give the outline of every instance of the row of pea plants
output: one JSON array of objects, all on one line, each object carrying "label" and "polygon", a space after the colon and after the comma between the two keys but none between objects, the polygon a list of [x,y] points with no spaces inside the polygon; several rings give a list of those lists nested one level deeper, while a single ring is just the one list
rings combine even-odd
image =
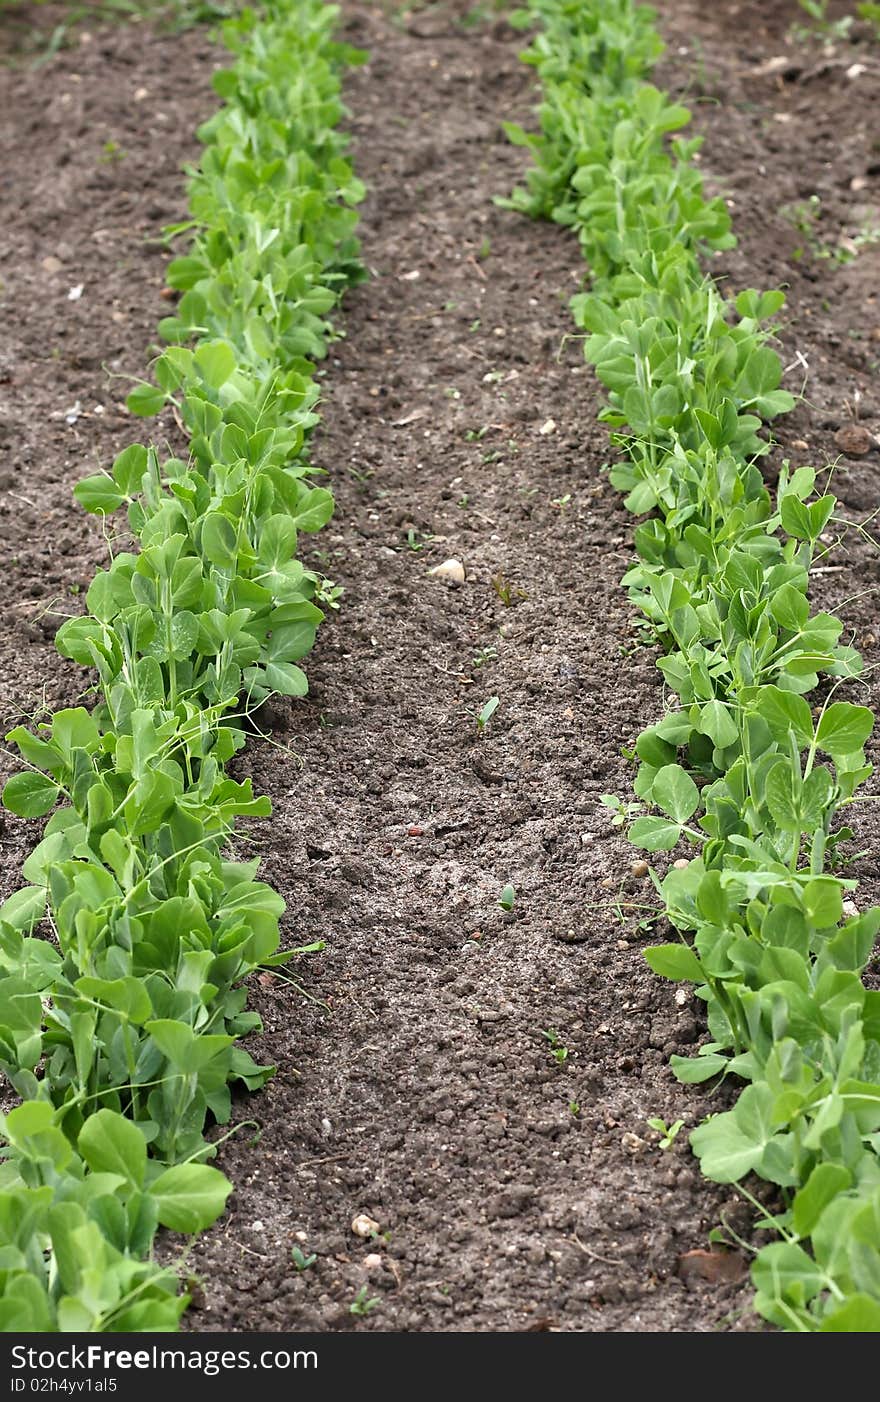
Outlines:
[{"label": "row of pea plants", "polygon": [[[661,645],[667,709],[637,740],[636,804],[605,798],[630,820],[630,842],[649,852],[691,851],[693,860],[652,877],[677,940],[644,951],[651,968],[664,977],[692,981],[706,1006],[710,1038],[694,1057],[671,1059],[681,1082],[743,1081],[732,1109],[711,1115],[690,1137],[707,1177],[740,1186],[770,1237],[751,1264],[758,1312],[775,1326],[796,1331],[879,1331],[880,1319],[880,992],[866,990],[861,975],[872,954],[880,909],[857,913],[850,897],[857,882],[840,877],[841,845],[853,836],[844,816],[870,772],[863,749],[874,724],[870,710],[840,698],[840,688],[862,669],[858,653],[840,643],[842,621],[808,604],[810,570],[836,506],[833,495],[815,495],[816,472],[783,464],[774,501],[758,466],[771,447],[762,424],[793,408],[767,322],[783,306],[783,293],[746,290],[730,301],[701,270],[700,255],[734,244],[724,200],[707,198],[692,160],[701,142],[680,135],[690,114],[647,80],[662,49],[651,10],[626,0],[532,0],[515,22],[539,29],[523,58],[538,69],[543,91],[538,134],[510,125],[510,138],[531,148],[535,163],[508,205],[575,229],[592,278],[591,291],[574,296],[573,310],[589,360],[609,394],[602,415],[622,456],[610,476],[639,522],[625,585]],[[750,1174],[776,1185],[775,1208],[762,1207],[748,1187]]]},{"label": "row of pea plants", "polygon": [[272,1073],[237,1043],[261,1023],[246,1007],[245,976],[291,958],[279,950],[282,897],[257,878],[258,861],[236,859],[232,844],[237,819],[268,816],[271,804],[226,772],[244,742],[246,714],[271,694],[302,696],[307,682],[299,666],[320,624],[322,581],[296,558],[298,534],[319,529],[332,513],[331,493],[315,483],[306,448],[319,394],[313,373],[332,333],[327,318],[345,285],[360,277],[353,207],[362,195],[339,132],[341,67],[361,56],[332,38],[338,10],[317,0],[270,0],[258,16],[247,10],[224,28],[236,61],[214,77],[224,104],[199,132],[205,150],[189,186],[192,248],[169,265],[169,284],[183,295],[159,331],[169,346],[154,363],[155,384],[138,384],[127,403],[143,416],[172,404],[190,439],[185,459],[136,444],[74,489],[81,506],[110,518],[125,506],[128,521],[107,522],[111,561],[91,582],[85,615],[65,621],[56,638],[60,653],[97,673],[95,706],[64,709],[35,731],[20,727],[9,734],[26,767],[5,785],[6,808],[28,818],[52,814],[24,869],[25,884],[0,909],[0,1065],[22,1100],[0,1122],[0,1330],[38,1331],[173,1330],[186,1304],[176,1272],[152,1259],[156,1228],[198,1233],[221,1214],[232,1184],[205,1160],[217,1151],[205,1128],[231,1120],[231,1086],[260,1087]]}]

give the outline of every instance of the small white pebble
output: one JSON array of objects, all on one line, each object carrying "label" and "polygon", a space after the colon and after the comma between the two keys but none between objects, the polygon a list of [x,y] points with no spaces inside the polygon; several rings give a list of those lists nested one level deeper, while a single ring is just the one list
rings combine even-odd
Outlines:
[{"label": "small white pebble", "polygon": [[360,1213],[355,1216],[351,1223],[351,1231],[357,1236],[365,1240],[372,1238],[379,1233],[380,1229],[379,1223],[365,1213]]}]

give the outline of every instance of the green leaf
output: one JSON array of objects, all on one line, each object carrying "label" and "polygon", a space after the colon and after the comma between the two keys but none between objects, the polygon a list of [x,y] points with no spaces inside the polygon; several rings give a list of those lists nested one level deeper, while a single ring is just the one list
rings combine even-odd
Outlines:
[{"label": "green leaf", "polygon": [[78,503],[86,510],[93,513],[111,514],[119,508],[125,499],[125,495],[117,486],[112,478],[104,474],[95,474],[78,481],[73,490],[73,494]]},{"label": "green leaf", "polygon": [[786,533],[798,539],[816,541],[823,530],[836,505],[836,499],[832,496],[824,496],[808,506],[791,493],[787,493],[780,501],[780,518],[782,526]]},{"label": "green leaf", "polygon": [[873,730],[874,716],[870,709],[845,702],[834,702],[826,708],[820,719],[816,734],[817,746],[833,756],[847,756],[858,752],[865,743]]},{"label": "green leaf", "polygon": [[829,876],[814,878],[804,886],[801,899],[804,912],[818,929],[828,929],[838,924],[842,916],[842,906],[843,894],[839,881]]},{"label": "green leaf", "polygon": [[269,517],[263,524],[257,544],[258,558],[261,564],[269,569],[277,569],[289,563],[296,549],[297,539],[297,527],[291,518],[282,514],[278,514]]},{"label": "green leaf", "polygon": [[880,1333],[880,1302],[863,1292],[858,1292],[851,1295],[824,1318],[820,1326],[820,1332],[876,1333]]},{"label": "green leaf", "polygon": [[168,1058],[174,1068],[189,1073],[198,1071],[216,1056],[232,1045],[234,1037],[215,1034],[196,1034],[189,1025],[174,1019],[157,1019],[145,1022],[145,1030],[150,1034],[162,1053]]},{"label": "green leaf", "polygon": [[322,528],[332,517],[335,503],[331,492],[322,488],[316,488],[309,491],[300,502],[293,519],[298,529],[305,532],[314,532]]},{"label": "green leaf", "polygon": [[782,364],[778,355],[768,347],[759,347],[751,351],[741,371],[736,386],[736,393],[743,403],[749,403],[760,396],[776,390],[780,382],[782,374]]},{"label": "green leaf", "polygon": [[42,919],[46,911],[47,897],[46,887],[42,885],[26,885],[13,893],[0,907],[0,925],[5,923],[20,932],[29,933],[35,924]]},{"label": "green leaf", "polygon": [[669,851],[675,847],[681,836],[681,825],[662,818],[649,816],[644,816],[636,819],[631,825],[628,832],[628,840],[635,846],[646,851]]},{"label": "green leaf", "polygon": [[705,1056],[685,1057],[674,1055],[670,1056],[670,1066],[677,1080],[684,1084],[700,1084],[725,1071],[728,1065],[728,1058],[717,1054],[710,1054]]},{"label": "green leaf", "polygon": [[718,1182],[735,1182],[758,1167],[775,1133],[772,1117],[776,1096],[765,1082],[747,1086],[741,1094],[734,1110],[713,1116],[691,1133],[690,1143],[701,1162],[701,1169],[708,1178]]},{"label": "green leaf", "polygon": [[684,823],[693,815],[699,804],[699,790],[690,775],[678,764],[671,764],[663,767],[657,772],[652,785],[652,801],[679,823]]},{"label": "green leaf", "polygon": [[285,696],[296,697],[305,697],[308,693],[308,679],[304,671],[293,663],[271,661],[266,664],[263,674],[264,684],[269,690]]},{"label": "green leaf", "polygon": [[204,516],[201,527],[201,551],[211,562],[227,569],[236,564],[238,556],[238,537],[232,522],[220,512],[210,512]]},{"label": "green leaf", "polygon": [[135,388],[126,398],[126,404],[130,412],[140,417],[149,417],[158,414],[164,406],[166,399],[164,391],[147,383],[143,383]]},{"label": "green leaf", "polygon": [[21,817],[30,818],[43,816],[56,802],[60,792],[59,787],[52,779],[40,773],[28,771],[12,776],[3,789],[2,798],[3,805],[11,812]]},{"label": "green leaf", "polygon": [[676,753],[676,747],[668,741],[657,734],[655,728],[651,727],[641,732],[636,741],[636,752],[640,759],[657,769],[675,761]]},{"label": "green leaf", "polygon": [[123,496],[133,496],[141,490],[143,476],[148,466],[148,449],[140,444],[132,444],[121,452],[114,460],[112,470],[112,477]]},{"label": "green leaf", "polygon": [[671,980],[687,980],[702,983],[705,976],[699,960],[690,947],[682,943],[673,943],[656,946],[649,946],[642,951],[647,963],[656,974]]},{"label": "green leaf", "polygon": [[789,1242],[774,1242],[762,1248],[752,1265],[751,1272],[752,1281],[757,1291],[772,1301],[782,1301],[801,1307],[818,1294],[824,1283],[823,1274],[814,1261],[799,1245]]},{"label": "green leaf", "polygon": [[215,389],[221,388],[236,370],[236,355],[231,345],[227,341],[217,340],[200,343],[195,352],[195,362],[208,384]]},{"label": "green leaf", "polygon": [[751,1138],[738,1127],[731,1111],[714,1116],[694,1131],[690,1137],[691,1146],[699,1158],[701,1169],[705,1176],[714,1181],[726,1183],[737,1181],[755,1168],[762,1156],[763,1146],[755,1144]]},{"label": "green leaf", "polygon": [[784,831],[795,833],[803,830],[798,805],[799,787],[793,776],[790,761],[780,760],[770,771],[765,780],[765,801],[776,824]]},{"label": "green leaf", "polygon": [[804,830],[811,831],[820,825],[827,810],[831,806],[834,785],[829,771],[820,765],[812,771],[803,784],[799,800],[799,804]]},{"label": "green leaf", "polygon": [[805,625],[809,616],[809,604],[803,592],[791,584],[784,584],[774,593],[769,606],[771,615],[780,626],[790,632],[799,632]]},{"label": "green leaf", "polygon": [[718,749],[726,748],[739,740],[739,731],[728,707],[718,699],[708,701],[702,708],[700,716],[700,730],[710,738]]},{"label": "green leaf", "polygon": [[757,695],[756,710],[766,722],[774,739],[779,743],[787,745],[790,732],[794,734],[799,749],[806,749],[813,741],[813,723],[809,705],[803,697],[775,686],[769,685],[761,688]]},{"label": "green leaf", "polygon": [[[150,1017],[152,1006],[150,996],[142,980],[129,976],[113,980],[99,978],[92,976],[83,976],[75,981],[75,988],[85,997],[137,1024],[142,1024]],[[124,847],[125,857],[130,856],[130,848]],[[119,837],[112,828],[111,833]]]},{"label": "green leaf", "polygon": [[162,1173],[150,1186],[149,1190],[157,1205],[159,1222],[170,1230],[188,1234],[200,1232],[212,1224],[223,1211],[233,1184],[218,1170],[209,1166],[191,1163],[174,1166]]},{"label": "green leaf", "polygon": [[107,1109],[101,1109],[86,1118],[78,1139],[79,1151],[93,1172],[107,1172],[119,1175],[137,1189],[143,1185],[147,1159],[146,1142],[143,1135],[133,1123],[122,1115]]},{"label": "green leaf", "polygon": [[795,1230],[800,1237],[809,1237],[827,1205],[851,1185],[851,1173],[842,1165],[831,1163],[819,1163],[812,1171],[804,1186],[796,1193],[792,1207],[793,1223]]}]

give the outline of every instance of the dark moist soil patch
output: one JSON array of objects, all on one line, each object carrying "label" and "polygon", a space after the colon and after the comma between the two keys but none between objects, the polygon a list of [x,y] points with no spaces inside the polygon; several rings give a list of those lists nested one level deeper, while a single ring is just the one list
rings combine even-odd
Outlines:
[{"label": "dark moist soil patch", "polygon": [[[123,404],[133,377],[143,377],[156,346],[156,322],[169,311],[162,294],[167,253],[160,231],[187,213],[183,164],[198,158],[195,130],[217,104],[209,81],[224,52],[210,43],[204,27],[176,35],[155,33],[142,24],[92,30],[82,25],[69,29],[70,46],[35,70],[21,50],[27,20],[48,40],[66,7],[2,7],[0,17],[0,141],[0,316],[0,530],[2,537],[0,668],[0,718],[9,723],[41,709],[74,704],[83,688],[83,674],[57,655],[51,640],[64,615],[81,610],[78,599],[109,555],[100,526],[75,507],[70,492],[78,478],[107,466],[122,448],[153,430],[157,443],[178,430],[169,415],[155,426],[133,418]],[[14,867],[3,874],[14,883]]]},{"label": "dark moist soil patch", "polygon": [[[267,1030],[254,1052],[280,1069],[265,1093],[239,1102],[239,1117],[259,1123],[225,1144],[219,1161],[237,1185],[229,1213],[189,1256],[200,1279],[189,1329],[705,1331],[757,1328],[745,1285],[703,1282],[679,1257],[701,1247],[723,1212],[742,1231],[750,1216],[726,1190],[702,1181],[683,1134],[666,1154],[645,1124],[653,1114],[691,1126],[724,1102],[676,1085],[665,1063],[702,1037],[700,1004],[647,972],[635,919],[618,902],[653,903],[650,882],[629,875],[634,853],[610,825],[599,794],[628,795],[633,771],[622,752],[664,704],[652,653],[639,646],[619,580],[631,555],[631,523],[602,472],[608,440],[594,419],[601,400],[571,332],[567,301],[583,275],[574,241],[491,205],[523,172],[499,122],[529,115],[532,73],[516,61],[522,39],[502,23],[464,27],[465,4],[394,17],[347,3],[348,36],[373,56],[347,83],[358,170],[371,186],[361,229],[372,281],[347,299],[342,340],[327,362],[324,422],[315,455],[332,476],[339,513],[312,548],[312,563],[345,587],[342,611],[325,626],[309,665],[309,702],[271,707],[272,743],[254,740],[240,765],[275,802],[275,816],[241,841],[287,898],[290,944],[324,940],[326,949],[292,966],[299,987],[265,975],[252,990]],[[212,52],[198,33],[173,41],[117,29],[31,73],[1,74],[17,156],[0,272],[19,344],[4,362],[12,432],[4,519],[6,616],[17,619],[2,680],[6,711],[74,700],[82,680],[56,658],[37,618],[49,599],[89,580],[104,545],[68,498],[71,481],[135,436],[102,360],[139,373],[161,303],[162,260],[140,238],[181,213],[178,164],[207,105]],[[818,48],[790,48],[784,37],[797,5],[710,7],[668,2],[660,19],[671,48],[660,78],[694,103],[709,183],[733,199],[741,248],[717,263],[736,285],[792,284],[784,363],[809,363],[808,401],[780,429],[789,456],[821,463],[854,410],[876,430],[876,251],[866,248],[849,267],[792,258],[798,237],[777,206],[819,192],[828,231],[846,232],[878,192],[870,121],[877,94],[875,50],[845,45],[842,69]],[[851,534],[820,583],[823,605],[875,586],[874,550]],[[873,510],[877,454],[838,467],[834,482],[852,516]],[[148,138],[132,114],[131,91],[166,79],[168,122]],[[844,610],[870,662],[880,627],[873,593]],[[4,882],[10,890],[37,825],[6,821]],[[70,125],[54,111],[79,72],[95,108]],[[464,563],[467,583],[455,589],[427,572],[450,556]],[[137,167],[97,161],[107,139],[136,154]],[[792,55],[798,75],[753,72],[776,55]],[[363,1285],[380,1303],[359,1321],[348,1308]],[[361,1242],[350,1226],[360,1212],[378,1222],[378,1238]],[[474,717],[493,694],[500,705],[483,735]],[[50,420],[78,400],[96,419]],[[48,255],[63,261],[56,291],[41,266]],[[518,891],[510,916],[497,903],[506,882]],[[291,1247],[319,1258],[297,1273]],[[859,864],[869,893],[876,871],[870,856]],[[546,1033],[569,1052],[557,1063]],[[93,238],[105,227],[111,254]]]}]

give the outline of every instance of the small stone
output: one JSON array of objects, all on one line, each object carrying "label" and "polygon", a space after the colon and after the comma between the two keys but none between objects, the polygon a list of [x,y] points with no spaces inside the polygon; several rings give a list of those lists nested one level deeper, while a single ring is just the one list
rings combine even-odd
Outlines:
[{"label": "small stone", "polygon": [[466,576],[462,562],[454,558],[450,558],[428,571],[429,576],[440,578],[456,586],[464,584]]},{"label": "small stone", "polygon": [[351,1232],[363,1240],[368,1240],[379,1234],[381,1225],[366,1213],[358,1213],[351,1222]]},{"label": "small stone", "polygon": [[41,260],[41,266],[46,273],[54,274],[60,271],[63,265],[60,259],[53,255],[49,255]]},{"label": "small stone", "polygon": [[383,1258],[377,1253],[370,1253],[364,1259],[362,1264],[365,1270],[370,1271],[379,1270],[383,1268]]},{"label": "small stone", "polygon": [[411,837],[420,837],[424,835],[424,829],[417,825],[411,825],[407,830],[407,835]]},{"label": "small stone", "polygon": [[849,424],[839,429],[834,436],[835,445],[844,453],[849,456],[863,456],[869,453],[876,445],[877,441],[867,428],[859,424]]},{"label": "small stone", "polygon": [[630,869],[632,876],[640,878],[647,876],[649,872],[649,867],[647,862],[643,861],[634,861],[631,865]]},{"label": "small stone", "polygon": [[844,900],[842,904],[842,913],[849,918],[857,917],[859,914],[859,910],[855,903],[851,900]]},{"label": "small stone", "polygon": [[850,189],[853,191],[858,192],[866,188],[868,184],[867,178],[863,176],[854,176],[850,182]]},{"label": "small stone", "polygon": [[647,1146],[646,1141],[642,1139],[631,1131],[626,1131],[621,1138],[621,1146],[625,1152],[634,1157],[638,1156],[644,1151]]},{"label": "small stone", "polygon": [[260,1232],[264,1231],[264,1223],[260,1220],[255,1220],[252,1224],[252,1229],[256,1232]]},{"label": "small stone", "polygon": [[300,1230],[293,1233],[296,1240],[303,1243],[307,1241],[307,1232]]},{"label": "small stone", "polygon": [[580,841],[581,845],[586,846],[590,845],[595,842],[596,838],[594,833],[590,832],[584,832],[580,834]]},{"label": "small stone", "polygon": [[858,62],[849,66],[846,70],[846,77],[850,80],[854,80],[858,78],[868,70],[866,65]]},{"label": "small stone", "polygon": [[136,89],[133,95],[135,101],[139,102],[145,100],[149,95],[149,90],[145,87],[141,86]]},{"label": "small stone", "polygon": [[803,439],[795,439],[791,445],[793,449],[802,452],[809,452],[809,444]]},{"label": "small stone", "polygon": [[686,869],[689,865],[689,859],[679,858],[673,864],[673,869],[680,870]]},{"label": "small stone", "polygon": [[556,423],[552,418],[548,418],[539,428],[539,433],[544,436],[552,434],[556,431]]}]

